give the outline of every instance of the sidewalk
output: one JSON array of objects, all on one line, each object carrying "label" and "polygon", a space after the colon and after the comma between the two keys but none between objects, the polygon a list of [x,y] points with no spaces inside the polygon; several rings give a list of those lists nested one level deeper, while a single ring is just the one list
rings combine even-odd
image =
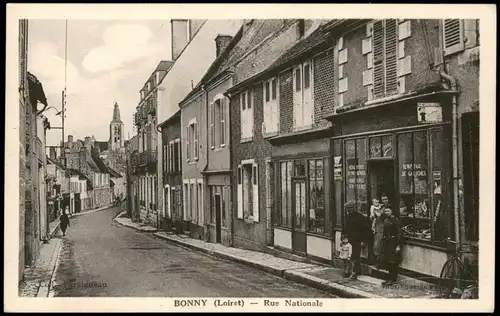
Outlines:
[{"label": "sidewalk", "polygon": [[193,250],[199,251],[219,258],[236,262],[259,269],[295,282],[317,288],[345,298],[434,298],[438,296],[439,292],[435,285],[425,282],[405,277],[395,285],[385,288],[381,284],[383,280],[363,275],[359,276],[358,280],[350,281],[343,277],[343,270],[333,267],[316,264],[299,262],[277,257],[270,254],[225,246],[194,239],[181,235],[176,235],[169,233],[159,232],[154,228],[134,223],[128,218],[122,216],[126,213],[121,213],[114,220],[120,224],[146,232],[154,232],[154,236]]},{"label": "sidewalk", "polygon": [[61,238],[52,238],[48,244],[42,244],[39,255],[34,265],[26,269],[24,273],[24,280],[20,283],[19,290],[19,297],[47,297],[49,294],[49,290],[53,274],[55,272],[55,268],[58,256],[62,243]]},{"label": "sidewalk", "polygon": [[[51,294],[52,282],[57,264],[59,254],[62,244],[62,240],[59,238],[55,238],[60,226],[59,218],[49,223],[49,235],[50,239],[48,243],[41,245],[40,252],[33,266],[26,268],[24,274],[24,279],[19,286],[19,297],[49,297]],[[71,215],[71,219],[73,217],[87,214],[107,209],[113,206],[113,205],[108,206],[83,212]]]}]

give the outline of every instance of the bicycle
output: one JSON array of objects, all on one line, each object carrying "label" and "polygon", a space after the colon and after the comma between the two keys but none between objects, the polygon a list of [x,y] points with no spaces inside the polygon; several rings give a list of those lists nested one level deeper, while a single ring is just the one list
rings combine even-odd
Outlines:
[{"label": "bicycle", "polygon": [[444,298],[457,297],[461,298],[465,289],[471,287],[477,292],[478,288],[478,281],[466,267],[461,258],[462,250],[462,245],[448,238],[446,241],[454,246],[454,253],[444,264],[441,270],[439,283],[440,297]]}]

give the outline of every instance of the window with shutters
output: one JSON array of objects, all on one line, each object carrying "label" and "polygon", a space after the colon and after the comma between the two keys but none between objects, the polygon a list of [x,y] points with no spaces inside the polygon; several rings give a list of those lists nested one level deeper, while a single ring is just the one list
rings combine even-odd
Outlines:
[{"label": "window with shutters", "polygon": [[174,148],[175,170],[177,172],[181,172],[181,147],[180,140],[178,137],[175,141]]},{"label": "window with shutters", "polygon": [[444,47],[444,51],[445,55],[449,55],[464,50],[464,34],[463,21],[458,19],[443,19],[443,31]]},{"label": "window with shutters", "polygon": [[244,141],[251,140],[253,136],[254,129],[253,124],[254,126],[253,101],[253,91],[251,90],[240,93],[241,115],[241,140]]},{"label": "window with shutters", "polygon": [[299,65],[295,66],[293,70],[293,106],[294,104],[293,113],[293,123],[294,129],[302,129],[312,127],[313,123],[314,108],[313,89],[312,85],[313,83],[313,73],[312,60],[308,60]]},{"label": "window with shutters", "polygon": [[265,135],[274,134],[278,132],[279,128],[279,103],[278,78],[274,77],[269,79],[264,82],[264,111],[263,134]]},{"label": "window with shutters", "polygon": [[396,19],[389,19],[387,20],[377,20],[373,22],[373,38],[372,42],[373,60],[373,94],[374,98],[379,98],[393,95],[398,93],[398,23]]},{"label": "window with shutters", "polygon": [[214,103],[214,124],[216,125],[214,129],[215,133],[213,137],[214,139],[214,143],[211,145],[214,146],[215,145],[215,136],[217,136],[218,142],[218,147],[224,147],[226,144],[226,107],[227,101],[223,98],[219,98]]},{"label": "window with shutters", "polygon": [[210,131],[210,139],[211,145],[210,143],[211,149],[213,149],[215,148],[215,138],[216,140],[215,133],[215,103],[211,103],[209,111]]}]

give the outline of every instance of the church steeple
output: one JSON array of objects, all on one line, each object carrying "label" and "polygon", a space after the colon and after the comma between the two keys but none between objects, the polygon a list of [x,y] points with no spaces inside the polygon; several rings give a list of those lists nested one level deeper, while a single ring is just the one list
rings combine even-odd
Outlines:
[{"label": "church steeple", "polygon": [[122,123],[122,122],[120,118],[120,112],[119,107],[117,103],[118,102],[115,102],[114,107],[112,123],[116,122],[117,123]]},{"label": "church steeple", "polygon": [[113,118],[110,124],[110,131],[109,148],[113,151],[124,151],[124,125],[120,118],[120,111],[117,102],[115,102],[114,107],[113,114]]}]

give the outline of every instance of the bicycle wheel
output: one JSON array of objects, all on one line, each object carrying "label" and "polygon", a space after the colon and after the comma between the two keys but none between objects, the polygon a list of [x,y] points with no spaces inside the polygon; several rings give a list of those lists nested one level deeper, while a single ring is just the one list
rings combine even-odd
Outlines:
[{"label": "bicycle wheel", "polygon": [[456,258],[449,258],[445,263],[442,268],[440,275],[439,287],[440,289],[440,297],[445,298],[449,298],[454,289],[457,285],[457,278],[458,266]]}]

